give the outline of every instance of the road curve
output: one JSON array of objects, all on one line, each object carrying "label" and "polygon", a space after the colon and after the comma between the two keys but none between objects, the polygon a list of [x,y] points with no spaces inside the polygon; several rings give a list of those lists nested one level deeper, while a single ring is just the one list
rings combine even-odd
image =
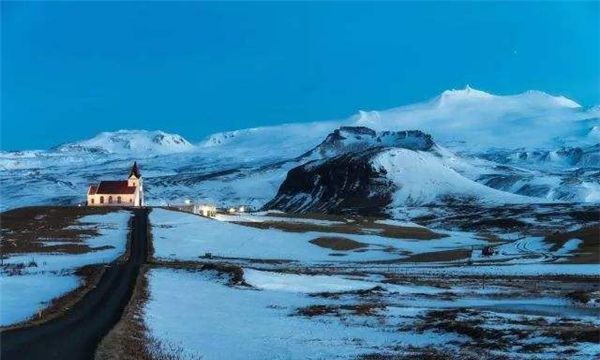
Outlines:
[{"label": "road curve", "polygon": [[95,288],[91,290],[77,303],[71,309],[61,316],[38,326],[0,332],[0,356],[1,360],[20,359],[59,359],[63,360],[80,359],[93,359],[96,348],[101,340],[121,318],[123,312],[131,297],[141,265],[147,261],[148,252],[147,235],[148,209],[135,209],[134,216],[129,258],[123,263],[114,262],[109,265]]}]

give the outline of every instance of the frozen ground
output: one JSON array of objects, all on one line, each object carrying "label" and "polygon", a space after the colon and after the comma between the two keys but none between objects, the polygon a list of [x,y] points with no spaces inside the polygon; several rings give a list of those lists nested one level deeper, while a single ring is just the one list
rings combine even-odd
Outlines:
[{"label": "frozen ground", "polygon": [[[93,230],[96,235],[90,236],[82,236],[81,240],[66,239],[59,244],[70,244],[87,245],[92,250],[82,253],[46,252],[32,252],[15,254],[5,253],[0,274],[0,325],[4,326],[24,321],[49,305],[51,300],[77,288],[81,283],[81,278],[75,273],[78,268],[87,265],[111,262],[124,253],[126,246],[130,213],[126,211],[117,211],[105,214],[85,216],[79,219],[76,228],[82,230]],[[42,239],[46,242],[57,245],[56,239]]]},{"label": "frozen ground", "polygon": [[4,326],[20,322],[29,318],[39,310],[48,306],[51,300],[76,288],[79,286],[79,280],[77,276],[71,275],[66,275],[58,276],[54,274],[46,273],[31,274],[16,276],[0,276],[0,326]]},{"label": "frozen ground", "polygon": [[[483,359],[496,355],[511,356],[519,354],[517,358],[553,358],[562,353],[568,353],[572,359],[588,359],[600,354],[600,345],[593,340],[599,330],[598,311],[575,306],[568,300],[556,296],[532,296],[499,285],[483,289],[476,283],[450,284],[444,287],[425,285],[398,286],[373,278],[356,280],[340,275],[318,276],[281,273],[244,269],[246,281],[251,287],[230,284],[226,277],[210,272],[163,269],[152,269],[149,274],[149,299],[144,308],[144,320],[149,336],[159,340],[163,349],[174,349],[185,358],[227,359],[329,359],[333,358],[352,359],[369,354],[409,354],[432,346],[445,352],[447,356],[479,353]],[[562,337],[574,336],[568,326],[583,335],[567,343]]]},{"label": "frozen ground", "polygon": [[[551,210],[543,208],[523,211],[531,218],[523,229],[512,225],[503,230],[503,217],[489,209],[477,213],[497,215],[491,225],[471,229],[474,220],[464,214],[464,224],[457,218],[440,221],[431,217],[435,233],[449,236],[425,239],[389,237],[403,227],[422,229],[426,227],[420,216],[399,220],[366,220],[358,217],[300,216],[278,213],[258,213],[239,215],[221,215],[214,219],[156,208],[150,214],[156,258],[161,266],[148,272],[148,299],[143,307],[145,334],[166,353],[180,354],[183,358],[298,359],[375,359],[393,356],[399,359],[441,358],[458,359],[592,359],[600,356],[600,265],[589,257],[580,258],[582,251],[598,250],[588,236],[580,239],[548,232],[561,241],[554,243],[540,234],[547,224],[545,217],[564,222],[570,230],[596,223],[584,221],[586,212],[582,210]],[[367,252],[355,252],[364,248],[334,251],[311,243],[311,238],[324,237],[349,239],[366,245]],[[519,208],[502,210],[507,218],[521,214]],[[481,251],[486,245],[496,249],[492,256],[484,256]],[[204,252],[212,252],[212,258],[204,257]],[[347,255],[331,256],[332,252]],[[382,224],[391,228],[376,228]]]},{"label": "frozen ground", "polygon": [[[484,241],[477,239],[471,234],[454,231],[446,233],[450,236],[424,241],[413,239],[399,239],[378,235],[376,231],[371,235],[344,233],[311,231],[303,232],[292,232],[269,228],[261,229],[228,222],[229,218],[221,216],[217,219],[210,219],[191,214],[161,209],[154,209],[149,216],[153,227],[154,257],[167,260],[196,260],[208,253],[218,257],[278,260],[289,260],[305,263],[349,262],[390,260],[403,258],[410,254],[416,254],[436,250],[485,245]],[[322,237],[337,237],[351,240],[365,245],[363,247],[349,251],[337,251],[310,243],[310,241]],[[336,222],[319,220],[319,224],[336,224]],[[257,216],[252,216],[253,222],[260,222]],[[302,223],[311,223],[305,219],[298,219]],[[278,222],[286,219],[279,217]]]},{"label": "frozen ground", "polygon": [[[185,349],[183,354],[200,356],[204,359],[320,359],[347,358],[376,351],[380,349],[393,347],[402,338],[403,343],[421,346],[432,344],[439,345],[456,338],[452,335],[434,336],[426,333],[420,334],[408,332],[402,335],[361,323],[361,319],[348,319],[352,324],[345,324],[334,317],[325,317],[317,320],[294,314],[298,309],[315,304],[316,300],[298,289],[298,279],[293,280],[289,287],[273,286],[263,278],[261,290],[227,286],[224,280],[211,273],[196,273],[163,269],[155,269],[150,272],[150,299],[145,308],[145,321],[151,335],[160,339],[165,346],[173,346]],[[305,290],[321,291],[326,288],[330,290],[362,288],[360,283],[353,287],[348,281],[332,278],[328,286],[315,283],[312,289],[301,287]]]},{"label": "frozen ground", "polygon": [[[600,264],[573,264],[568,262],[579,250],[582,240],[572,239],[555,250],[541,237],[497,232],[494,238],[482,236],[479,232],[448,230],[434,230],[447,237],[423,240],[416,238],[400,239],[386,236],[382,229],[370,229],[366,223],[363,229],[368,234],[343,232],[342,221],[253,214],[239,216],[219,215],[215,220],[191,214],[156,208],[149,216],[153,225],[154,257],[164,260],[197,260],[209,252],[214,257],[231,259],[286,260],[294,262],[300,266],[309,264],[326,266],[388,268],[393,267],[405,272],[424,271],[447,274],[549,275],[554,274],[585,275],[600,275]],[[357,249],[335,250],[309,242],[319,238],[338,238],[350,240],[362,245]],[[291,232],[271,227],[261,228],[239,224],[266,223],[279,225],[283,223],[292,224]],[[393,229],[401,229],[405,226],[413,226],[411,222],[399,222],[384,219],[375,223],[394,224]],[[494,247],[494,255],[482,256],[482,249],[488,246]],[[307,225],[304,233],[296,224]],[[359,224],[352,220],[348,220],[354,225]]]}]

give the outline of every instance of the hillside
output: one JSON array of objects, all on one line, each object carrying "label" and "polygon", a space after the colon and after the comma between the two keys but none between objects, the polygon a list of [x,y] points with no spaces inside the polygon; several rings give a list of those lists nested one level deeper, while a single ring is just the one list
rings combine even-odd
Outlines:
[{"label": "hillside", "polygon": [[135,159],[140,163],[145,180],[147,202],[156,205],[192,199],[226,205],[242,203],[260,207],[274,198],[289,171],[310,161],[329,159],[349,151],[367,150],[376,147],[396,147],[408,150],[433,151],[444,158],[441,165],[449,168],[469,181],[502,191],[540,199],[580,202],[600,202],[599,136],[600,107],[584,108],[568,99],[534,91],[508,96],[488,94],[482,91],[467,88],[463,90],[449,90],[430,100],[383,111],[360,112],[346,119],[246,129],[214,134],[198,144],[189,143],[183,136],[160,131],[128,130],[102,133],[93,138],[59,146],[49,150],[27,150],[15,152],[0,152],[0,176],[4,189],[2,208],[33,204],[71,204],[80,202],[89,183],[122,177]]},{"label": "hillside", "polygon": [[160,154],[174,153],[194,150],[194,146],[181,136],[174,134],[170,134],[160,131],[132,130],[120,130],[115,132],[103,132],[90,139],[61,145],[55,148],[56,152],[69,153],[75,152],[113,154],[124,154],[140,156],[146,156]]},{"label": "hillside", "polygon": [[322,160],[315,160],[299,166],[289,171],[275,198],[266,204],[264,208],[295,212],[359,213],[369,215],[380,215],[395,207],[426,205],[437,203],[475,202],[486,203],[520,203],[534,200],[528,198],[497,190],[476,182],[462,175],[452,168],[477,167],[435,144],[431,136],[419,131],[377,132],[365,127],[345,127],[334,131],[323,143],[313,150],[322,156]]}]

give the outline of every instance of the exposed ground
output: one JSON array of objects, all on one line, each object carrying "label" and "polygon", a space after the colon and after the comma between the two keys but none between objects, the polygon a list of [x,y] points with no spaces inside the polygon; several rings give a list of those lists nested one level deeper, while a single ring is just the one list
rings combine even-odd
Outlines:
[{"label": "exposed ground", "polygon": [[81,240],[85,237],[93,236],[98,234],[97,230],[86,228],[76,227],[78,220],[88,215],[106,214],[118,210],[114,208],[90,207],[27,207],[14,209],[1,213],[0,244],[3,256],[18,253],[49,253],[56,252],[78,254],[100,249],[91,248]]},{"label": "exposed ground", "polygon": [[545,241],[552,245],[551,250],[556,250],[560,248],[569,240],[574,239],[578,239],[582,241],[577,250],[576,255],[567,261],[571,263],[589,263],[600,264],[600,224],[591,224],[572,231],[558,231],[546,236]]},{"label": "exposed ground", "polygon": [[[369,359],[521,359],[555,358],[590,359],[600,355],[600,274],[597,270],[562,274],[563,266],[582,266],[582,270],[598,266],[598,225],[593,208],[577,209],[545,206],[495,210],[465,209],[454,218],[446,213],[425,220],[423,215],[414,215],[397,222],[346,216],[269,213],[211,220],[197,219],[203,223],[202,230],[193,231],[193,220],[152,223],[162,238],[168,235],[166,228],[177,236],[155,240],[163,247],[148,274],[149,297],[142,306],[147,312],[142,320],[147,350],[172,346],[174,358],[215,358],[216,354],[230,358],[256,358],[262,352],[244,335],[233,340],[208,330],[233,327],[227,331],[238,333],[237,322],[254,323],[253,334],[259,338],[264,331],[262,322],[273,317],[278,329],[282,322],[295,331],[293,337],[268,335],[270,347],[286,346],[292,355],[320,358],[311,351],[321,351],[321,357],[328,358],[326,349],[333,347],[339,352],[335,357]],[[335,255],[326,262],[310,260],[316,257],[289,259],[268,259],[220,256],[207,237],[213,225],[216,232],[223,220],[239,226],[227,246],[247,245],[247,238],[259,246],[292,246],[292,242],[303,241]],[[496,254],[489,257],[480,254],[484,245],[473,247],[444,242],[446,248],[433,246],[430,251],[392,251],[396,259],[372,261],[346,261],[344,254],[365,254],[375,246],[358,239],[387,238],[397,246],[425,244],[456,237],[457,230],[487,244]],[[174,324],[158,313],[167,305],[190,311],[178,321],[178,314],[169,314]],[[174,249],[185,239],[198,255],[195,260]],[[279,243],[273,230],[298,234],[298,240],[287,237]],[[305,336],[313,325],[322,337],[309,340]],[[180,283],[193,297],[171,293]],[[243,228],[266,231],[263,238],[252,232],[246,239]],[[518,273],[539,265],[540,274]],[[230,308],[240,301],[244,303],[244,313]],[[510,275],[498,275],[494,269],[513,269]],[[234,320],[220,316],[221,311],[236,313]],[[454,270],[475,269],[480,271],[471,275]],[[575,246],[564,246],[574,239],[582,240]],[[247,296],[254,288],[263,295]],[[165,244],[172,244],[173,254],[164,248]],[[210,307],[211,312],[193,312]],[[216,353],[212,346],[215,342],[220,346]],[[176,330],[171,326],[186,322]],[[563,221],[564,230],[555,224]],[[499,218],[485,219],[490,214]],[[483,215],[475,220],[477,212]]]},{"label": "exposed ground", "polygon": [[68,305],[64,302],[66,298],[55,300],[62,304],[60,316],[42,319],[34,324],[29,323],[17,328],[6,328],[1,331],[1,357],[8,359],[88,359],[92,357],[98,344],[102,338],[118,321],[124,308],[127,304],[133,290],[139,268],[146,257],[146,214],[142,210],[137,212],[134,223],[135,230],[132,234],[131,247],[122,261],[116,261],[101,267],[104,269],[98,281],[84,294],[77,295],[78,302]]},{"label": "exposed ground", "polygon": [[341,237],[320,237],[309,241],[310,243],[326,248],[333,250],[340,251],[354,250],[366,247],[368,245],[353,240]]},{"label": "exposed ground", "polygon": [[268,220],[260,222],[234,221],[234,223],[246,226],[255,227],[261,229],[267,229],[271,228],[291,232],[307,232],[311,231],[318,232],[348,234],[371,234],[375,233],[385,237],[399,239],[412,239],[427,240],[443,238],[448,235],[435,232],[423,227],[399,226],[376,223],[377,218],[372,218],[355,216],[349,219],[342,217],[337,217],[330,215],[327,219],[336,218],[343,224],[338,223],[330,225],[324,225],[312,223],[303,223],[279,221],[270,221]]},{"label": "exposed ground", "polygon": [[600,222],[600,208],[595,204],[577,204],[562,203],[558,204],[541,204],[509,205],[494,207],[487,207],[479,205],[464,205],[426,206],[414,208],[397,209],[396,218],[402,218],[406,217],[419,224],[428,227],[492,233],[513,232],[528,233],[532,235],[551,234],[587,224],[592,224]]},{"label": "exposed ground", "polygon": [[[106,269],[101,263],[113,260],[124,255],[126,248],[128,225],[131,213],[118,208],[55,207],[46,206],[14,209],[0,214],[1,228],[0,242],[2,251],[0,265],[1,283],[4,293],[2,304],[6,311],[12,312],[17,300],[21,308],[34,306],[38,308],[29,311],[31,316],[23,317],[15,322],[14,314],[3,314],[1,324],[5,330],[42,323],[60,315],[78,301],[89,291],[94,288]],[[58,284],[68,280],[74,284],[60,292]],[[27,298],[32,295],[31,290],[35,292],[38,303]]]},{"label": "exposed ground", "polygon": [[[598,223],[593,208],[555,206],[527,207],[512,209],[460,209],[454,217],[439,209],[427,209],[432,217],[423,216],[423,209],[410,209],[411,215],[395,222],[382,219],[328,215],[250,214],[236,218],[207,219],[184,213],[167,217],[163,209],[151,214],[152,240],[148,245],[150,255],[147,261],[133,262],[142,275],[134,278],[135,286],[121,301],[117,311],[124,316],[110,319],[115,325],[97,347],[96,359],[247,359],[280,356],[291,358],[425,359],[539,359],[552,358],[591,359],[600,356],[600,274],[598,270]],[[39,327],[43,328],[77,315],[97,290],[92,289],[72,311]],[[35,349],[56,345],[50,338],[36,341]],[[493,250],[490,256],[481,254],[485,246]],[[291,254],[285,258],[272,258],[276,253]],[[236,257],[227,256],[226,250],[235,250]],[[93,314],[106,320],[107,315]]]}]

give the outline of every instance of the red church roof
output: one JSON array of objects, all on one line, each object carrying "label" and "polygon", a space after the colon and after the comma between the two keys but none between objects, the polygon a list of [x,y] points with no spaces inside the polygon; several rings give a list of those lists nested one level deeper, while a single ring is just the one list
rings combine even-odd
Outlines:
[{"label": "red church roof", "polygon": [[95,195],[97,191],[98,187],[98,185],[90,185],[88,192],[89,195]]},{"label": "red church roof", "polygon": [[128,181],[101,181],[97,188],[95,192],[97,194],[134,194],[136,187],[132,187],[128,186]]}]

